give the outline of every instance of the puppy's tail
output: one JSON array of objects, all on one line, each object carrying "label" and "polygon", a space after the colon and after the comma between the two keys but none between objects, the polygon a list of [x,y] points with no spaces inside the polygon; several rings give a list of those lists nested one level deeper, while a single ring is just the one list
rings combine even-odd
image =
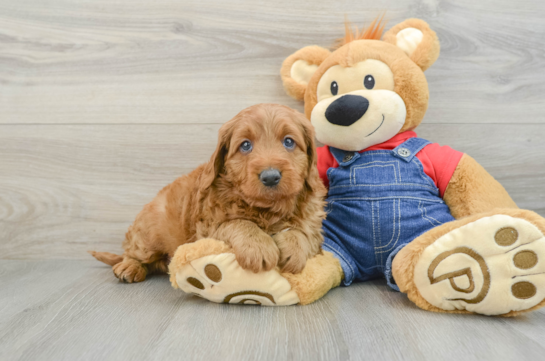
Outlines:
[{"label": "puppy's tail", "polygon": [[107,252],[105,252],[88,251],[88,254],[89,253],[98,260],[102,262],[111,266],[113,266],[119,263],[123,260],[122,256]]}]

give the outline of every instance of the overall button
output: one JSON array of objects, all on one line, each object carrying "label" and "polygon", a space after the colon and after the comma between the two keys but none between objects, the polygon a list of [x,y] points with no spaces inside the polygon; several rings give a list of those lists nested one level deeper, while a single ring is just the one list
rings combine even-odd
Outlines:
[{"label": "overall button", "polygon": [[405,157],[405,158],[410,156],[411,154],[410,150],[409,150],[406,148],[399,148],[398,151],[397,151],[400,156]]},{"label": "overall button", "polygon": [[349,161],[353,159],[354,155],[351,153],[349,153],[344,156],[343,161],[344,163]]}]

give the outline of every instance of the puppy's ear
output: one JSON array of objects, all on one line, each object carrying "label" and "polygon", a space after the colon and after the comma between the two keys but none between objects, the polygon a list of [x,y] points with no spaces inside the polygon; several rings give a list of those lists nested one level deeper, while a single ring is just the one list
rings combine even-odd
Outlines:
[{"label": "puppy's ear", "polygon": [[408,19],[395,26],[386,32],[383,37],[384,41],[395,45],[401,49],[424,71],[432,65],[438,58],[440,50],[440,46],[438,38],[436,34],[425,21],[418,19]]},{"label": "puppy's ear", "polygon": [[313,127],[310,121],[305,118],[302,114],[298,114],[301,120],[301,124],[303,128],[305,141],[307,150],[308,171],[308,175],[306,179],[306,185],[310,190],[311,192],[315,192],[319,189],[324,187],[320,179],[319,174],[317,168],[317,155],[315,141],[315,132]]},{"label": "puppy's ear", "polygon": [[297,100],[303,100],[310,79],[318,67],[331,53],[329,50],[318,46],[307,46],[294,53],[284,60],[281,70],[281,76],[284,87],[289,96]]},{"label": "puppy's ear", "polygon": [[229,121],[220,128],[218,136],[218,143],[216,149],[211,157],[209,162],[206,165],[200,179],[199,187],[202,192],[209,188],[224,170],[225,164],[225,158],[227,155],[233,130],[232,121]]}]

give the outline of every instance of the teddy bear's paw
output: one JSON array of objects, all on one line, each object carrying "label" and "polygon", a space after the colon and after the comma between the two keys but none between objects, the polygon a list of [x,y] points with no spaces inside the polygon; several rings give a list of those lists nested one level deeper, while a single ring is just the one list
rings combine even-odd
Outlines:
[{"label": "teddy bear's paw", "polygon": [[291,305],[299,303],[299,298],[289,283],[277,270],[255,273],[242,269],[238,263],[233,253],[220,253],[222,254],[203,256],[177,268],[174,275],[177,286],[187,293],[193,294],[213,302],[271,306],[280,306]]},{"label": "teddy bear's paw", "polygon": [[431,304],[445,311],[465,310],[486,315],[503,315],[513,312],[527,311],[543,303],[545,296],[545,237],[538,228],[526,220],[505,215],[493,215],[465,225],[442,236],[424,250],[417,262],[414,271],[414,282],[420,294]]}]

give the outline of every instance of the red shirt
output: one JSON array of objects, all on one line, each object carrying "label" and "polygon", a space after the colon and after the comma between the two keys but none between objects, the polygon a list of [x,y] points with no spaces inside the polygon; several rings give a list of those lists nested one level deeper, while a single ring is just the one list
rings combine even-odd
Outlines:
[{"label": "red shirt", "polygon": [[[424,147],[416,156],[421,162],[425,172],[433,181],[439,190],[441,198],[445,191],[463,154],[464,153],[454,150],[447,146],[441,146],[435,142]],[[327,170],[330,168],[338,168],[338,163],[329,150],[329,146],[317,147],[318,161],[318,168],[319,174],[326,187],[329,187],[329,181],[327,177]],[[375,150],[392,150],[410,138],[417,137],[416,133],[412,131],[407,131],[396,135],[385,142],[370,147],[360,151],[359,153]]]}]

